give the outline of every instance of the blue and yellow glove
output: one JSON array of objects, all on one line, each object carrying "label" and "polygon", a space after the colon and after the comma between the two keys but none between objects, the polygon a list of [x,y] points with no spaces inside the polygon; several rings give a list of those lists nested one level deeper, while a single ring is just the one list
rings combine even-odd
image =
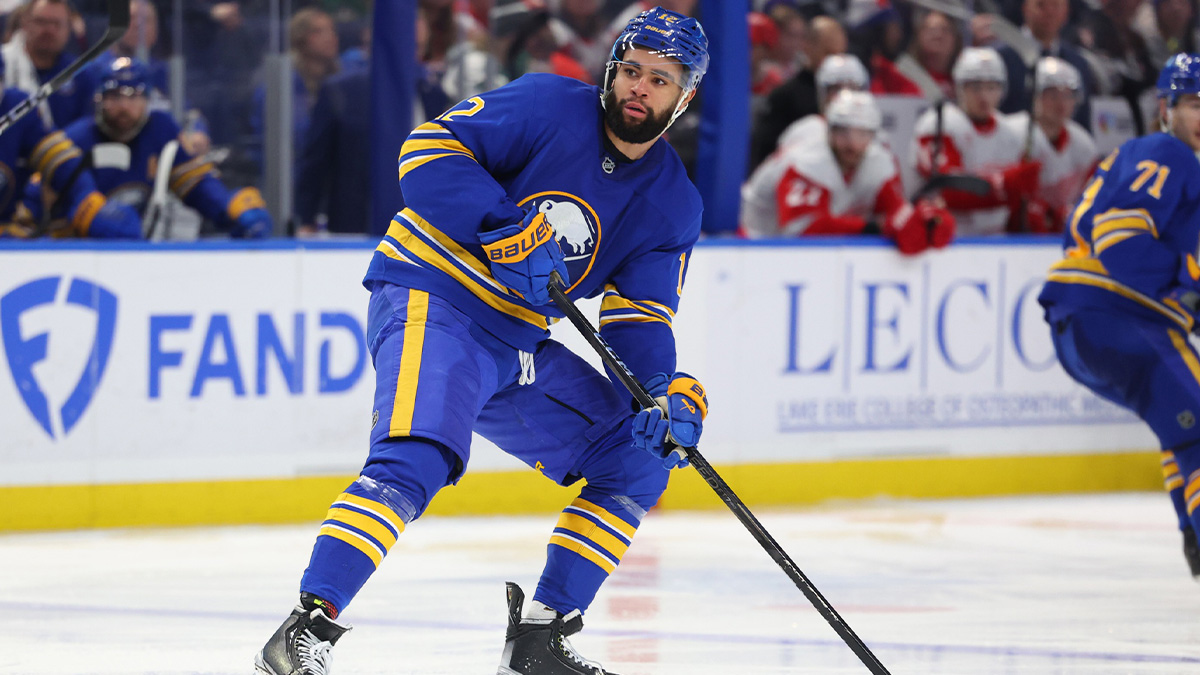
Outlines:
[{"label": "blue and yellow glove", "polygon": [[119,239],[143,239],[143,227],[141,218],[137,211],[130,206],[113,201],[107,201],[92,216],[86,227],[86,236],[94,238]]},{"label": "blue and yellow glove", "polygon": [[662,372],[649,377],[643,385],[660,406],[641,410],[634,419],[632,432],[634,445],[652,454],[662,460],[665,468],[687,467],[688,463],[685,448],[695,447],[699,441],[707,411],[707,400],[704,388],[696,379],[683,372],[676,372],[672,377]]},{"label": "blue and yellow glove", "polygon": [[544,214],[535,210],[526,214],[522,221],[496,230],[480,232],[479,237],[490,264],[492,275],[495,280],[518,294],[530,304],[536,306],[549,304],[551,300],[548,289],[551,272],[556,271],[561,275],[564,284],[570,284],[563,254],[558,244],[552,227],[545,219]]},{"label": "blue and yellow glove", "polygon": [[248,187],[240,190],[232,196],[227,207],[227,212],[232,222],[230,233],[233,238],[258,239],[269,237],[273,230],[273,222],[266,208],[265,201],[257,188]]},{"label": "blue and yellow glove", "polygon": [[1161,302],[1192,318],[1191,333],[1200,334],[1200,265],[1190,253],[1184,253],[1181,259],[1180,268],[1176,278],[1176,283]]}]

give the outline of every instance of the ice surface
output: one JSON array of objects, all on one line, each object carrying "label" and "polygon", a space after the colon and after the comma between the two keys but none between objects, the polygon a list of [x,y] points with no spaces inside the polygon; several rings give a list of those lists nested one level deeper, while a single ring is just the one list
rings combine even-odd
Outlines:
[{"label": "ice surface", "polygon": [[[1114,494],[1064,497],[852,503],[789,511],[762,510],[756,515],[894,675],[1200,673],[1200,588],[1188,574],[1166,494]],[[0,673],[251,673],[253,655],[291,608],[317,525],[68,532],[0,536]],[[652,513],[628,554],[585,617],[585,630],[572,640],[579,652],[624,675],[747,675],[867,673],[865,668],[730,513]],[[493,675],[501,652],[505,624],[504,580],[515,580],[532,593],[555,515],[541,517],[429,518],[411,524],[379,571],[342,616],[355,627],[333,651],[336,675],[359,673]]]}]

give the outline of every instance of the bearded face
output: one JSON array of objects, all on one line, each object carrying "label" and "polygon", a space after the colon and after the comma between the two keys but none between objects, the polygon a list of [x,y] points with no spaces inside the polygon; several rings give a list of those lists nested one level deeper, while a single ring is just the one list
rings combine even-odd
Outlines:
[{"label": "bearded face", "polygon": [[649,142],[659,137],[670,124],[673,109],[653,110],[648,102],[631,95],[619,100],[615,86],[605,94],[605,122],[617,138],[627,143],[640,144]]}]

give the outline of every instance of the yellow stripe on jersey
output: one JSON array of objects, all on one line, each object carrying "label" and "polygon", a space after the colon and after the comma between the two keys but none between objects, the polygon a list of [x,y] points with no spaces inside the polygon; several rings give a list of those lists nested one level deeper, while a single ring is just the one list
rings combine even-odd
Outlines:
[{"label": "yellow stripe on jersey", "polygon": [[342,541],[355,548],[370,558],[377,569],[380,564],[386,552],[379,549],[376,545],[357,533],[334,525],[326,524],[319,531],[318,536],[329,536]]},{"label": "yellow stripe on jersey", "polygon": [[170,174],[169,189],[182,199],[207,176],[212,174],[214,170],[214,165],[202,156],[193,159],[173,168]]},{"label": "yellow stripe on jersey", "polygon": [[601,326],[617,321],[638,322],[661,322],[670,326],[674,317],[674,312],[667,306],[651,301],[639,301],[631,300],[620,295],[614,284],[610,284],[605,287],[605,292],[602,298],[600,321]]},{"label": "yellow stripe on jersey", "polygon": [[[407,207],[391,224],[386,235],[395,240],[407,251],[415,256],[427,266],[435,268],[456,280],[484,302],[496,310],[524,321],[542,329],[548,328],[547,317],[506,299],[507,291],[493,280],[486,265],[470,254],[458,244],[431,226]],[[375,249],[391,258],[408,262],[405,257],[385,242]],[[410,229],[410,225],[437,243],[437,248],[428,244]],[[451,262],[451,258],[472,271],[469,275]]]},{"label": "yellow stripe on jersey", "polygon": [[397,537],[393,531],[374,518],[356,511],[338,507],[336,504],[330,508],[325,517],[325,521],[334,521],[347,524],[369,535],[383,545],[385,550],[389,550],[395,544]]},{"label": "yellow stripe on jersey", "polygon": [[596,551],[584,542],[572,539],[559,534],[555,534],[551,536],[549,543],[552,545],[557,545],[579,555],[584,558],[595,564],[609,574],[615,570],[616,566],[612,561]]},{"label": "yellow stripe on jersey", "polygon": [[1153,236],[1158,237],[1153,218],[1146,209],[1119,209],[1113,208],[1093,218],[1093,240],[1112,231],[1120,229],[1141,229],[1150,232]]},{"label": "yellow stripe on jersey", "polygon": [[628,549],[630,542],[612,534],[589,518],[564,510],[557,523],[557,527],[582,536],[619,561]]},{"label": "yellow stripe on jersey", "polygon": [[567,509],[580,509],[596,516],[611,528],[623,534],[630,540],[636,532],[636,527],[617,517],[605,509],[582,498],[576,498]]},{"label": "yellow stripe on jersey", "polygon": [[1200,503],[1200,471],[1195,471],[1188,478],[1184,496],[1186,501],[1188,513],[1190,516]]},{"label": "yellow stripe on jersey", "polygon": [[471,158],[476,159],[474,153],[460,141],[452,137],[426,137],[422,136],[416,138],[410,137],[403,143],[400,154],[401,160],[406,155],[410,153],[425,150],[442,150],[465,154]]},{"label": "yellow stripe on jersey", "polygon": [[61,131],[56,131],[49,134],[36,144],[30,155],[29,163],[35,173],[45,173],[46,165],[50,159],[59,153],[69,151],[74,145],[70,139]]},{"label": "yellow stripe on jersey", "polygon": [[404,331],[404,338],[389,433],[389,437],[401,437],[410,435],[414,416],[429,303],[429,296],[427,292],[410,289]]},{"label": "yellow stripe on jersey", "polygon": [[106,204],[106,200],[101,193],[94,191],[84,197],[77,207],[71,220],[71,225],[80,237],[87,237],[93,220],[98,211]]},{"label": "yellow stripe on jersey", "polygon": [[1106,271],[1097,259],[1090,258],[1065,258],[1052,265],[1047,281],[1062,283],[1088,285],[1109,291],[1133,301],[1168,318],[1186,330],[1190,330],[1193,321],[1190,315],[1153,299],[1108,277]]},{"label": "yellow stripe on jersey", "polygon": [[1178,331],[1169,329],[1168,332],[1172,343],[1180,355],[1195,380],[1200,384],[1200,361],[1188,342],[1187,338],[1183,334]]},{"label": "yellow stripe on jersey", "polygon": [[1132,237],[1142,234],[1141,232],[1126,230],[1120,230],[1094,239],[1094,254],[1099,255],[1109,248]]},{"label": "yellow stripe on jersey", "polygon": [[341,493],[335,501],[335,505],[341,501],[371,513],[375,517],[389,525],[398,534],[405,529],[405,523],[393,510],[382,504],[350,493]]},{"label": "yellow stripe on jersey", "polygon": [[1170,491],[1179,488],[1183,486],[1183,479],[1180,473],[1172,451],[1164,450],[1162,453],[1162,458],[1161,463],[1165,490]]}]

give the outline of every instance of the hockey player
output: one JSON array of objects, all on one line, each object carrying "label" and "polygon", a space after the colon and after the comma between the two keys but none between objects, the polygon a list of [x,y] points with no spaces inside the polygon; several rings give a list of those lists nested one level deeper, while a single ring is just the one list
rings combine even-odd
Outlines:
[{"label": "hockey player", "polygon": [[1195,540],[1200,518],[1200,358],[1187,336],[1200,326],[1200,267],[1195,256],[1200,246],[1200,184],[1195,181],[1200,150],[1200,55],[1178,54],[1165,65],[1158,82],[1160,121],[1164,132],[1130,140],[1102,161],[1067,222],[1063,259],[1052,266],[1040,298],[1060,363],[1070,376],[1100,396],[1136,412],[1151,428],[1161,443],[1165,484],[1177,512],[1187,560],[1193,576],[1200,581],[1200,551]]},{"label": "hockey player", "polygon": [[[1031,158],[1041,164],[1039,187],[1035,197],[1028,200],[1025,214],[1016,213],[1010,219],[1008,231],[1043,232],[1061,232],[1067,212],[1074,204],[1088,178],[1094,170],[1099,157],[1094,141],[1087,131],[1071,118],[1082,95],[1082,81],[1079,71],[1066,61],[1055,57],[1044,57],[1038,62],[1035,73],[1035,121]],[[1007,116],[1006,120],[1022,138],[1029,132],[1029,114],[1024,111]]]},{"label": "hockey player", "polygon": [[[95,120],[79,120],[66,128],[65,133],[87,156],[87,161],[97,186],[108,198],[131,206],[145,217],[151,209],[156,182],[161,181],[186,204],[235,237],[260,238],[271,234],[272,223],[261,194],[251,186],[232,193],[217,177],[213,164],[204,156],[192,158],[178,143],[180,129],[168,112],[148,109],[148,71],[142,61],[121,57],[113,61],[96,92]],[[54,216],[54,196],[33,188],[27,194],[25,203],[35,218],[41,218],[47,209]],[[162,162],[170,162],[170,171],[158,169]],[[165,199],[165,190],[159,189],[159,200]]]},{"label": "hockey player", "polygon": [[758,167],[742,190],[741,222],[744,233],[751,238],[806,235],[883,234],[893,240],[902,253],[916,254],[931,246],[943,247],[953,238],[954,220],[950,213],[930,200],[920,199],[914,206],[905,199],[895,158],[875,137],[882,119],[871,93],[842,90],[826,108],[827,125],[814,126],[808,137],[783,147]]},{"label": "hockey player", "polygon": [[990,193],[982,196],[954,190],[944,190],[941,195],[956,218],[959,234],[971,236],[1000,234],[1004,232],[1011,212],[1019,206],[1022,200],[1034,196],[1038,186],[1040,162],[1022,162],[1023,136],[1015,132],[1011,125],[1003,124],[996,108],[1004,93],[1007,80],[1004,63],[993,48],[964,48],[951,71],[958,95],[958,106],[944,103],[942,129],[938,129],[936,108],[926,111],[916,122],[914,144],[915,164],[920,175],[927,178],[934,173],[964,172],[989,179],[993,187]]},{"label": "hockey player", "polygon": [[[865,68],[856,56],[837,54],[828,57],[821,63],[815,75],[819,106],[823,114],[834,97],[842,90],[863,91],[867,89],[869,82],[869,77]],[[823,134],[826,127],[824,114],[807,115],[791,123],[780,136],[777,148],[782,148],[794,141],[808,138],[815,133]]]},{"label": "hockey player", "polygon": [[[437,491],[458,481],[470,461],[470,437],[473,430],[554,481],[565,485],[587,479],[579,497],[565,508],[550,538],[545,567],[528,608],[518,585],[508,584],[508,630],[498,672],[507,675],[605,675],[608,671],[576,654],[566,638],[582,628],[582,618],[602,583],[618,564],[647,511],[656,504],[685,448],[696,445],[708,407],[702,385],[677,369],[672,324],[693,245],[699,237],[702,202],[673,149],[658,138],[690,102],[709,62],[706,38],[697,20],[656,7],[633,18],[611,48],[602,88],[550,74],[530,74],[466,101],[413,131],[399,153],[399,172],[406,208],[395,216],[368,269],[368,342],[378,374],[369,455],[361,474],[330,507],[300,585],[300,602],[255,659],[260,674],[327,673],[330,648],[348,628],[334,622],[383,559],[403,529],[422,514]],[[602,295],[599,330],[663,407],[635,412],[631,397],[547,334],[548,321],[563,315],[550,303],[547,281],[557,270],[573,299]]]},{"label": "hockey player", "polygon": [[[90,174],[83,169],[82,153],[61,130],[48,132],[40,115],[28,114],[20,119],[0,136],[0,237],[30,238],[46,235],[57,237],[136,238],[141,237],[141,225],[134,210],[114,202],[108,202],[97,189]],[[18,215],[22,193],[35,175],[40,176],[40,181],[62,195],[63,220],[54,227],[34,221],[25,214]],[[7,113],[27,98],[25,92],[6,87],[0,95],[0,116]],[[0,72],[3,72],[3,59],[0,57]]]}]

